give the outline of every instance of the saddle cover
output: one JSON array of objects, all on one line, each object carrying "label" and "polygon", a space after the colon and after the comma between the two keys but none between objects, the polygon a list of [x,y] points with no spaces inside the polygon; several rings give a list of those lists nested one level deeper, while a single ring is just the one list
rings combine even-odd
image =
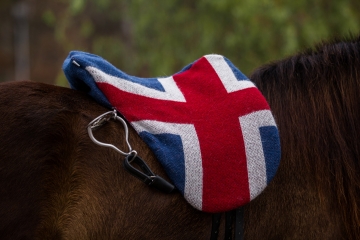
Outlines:
[{"label": "saddle cover", "polygon": [[121,113],[153,151],[174,184],[192,206],[199,210],[207,212],[224,212],[240,207],[259,195],[274,177],[280,161],[280,143],[277,127],[266,100],[252,82],[225,57],[218,55],[205,55],[172,76],[156,78],[142,78],[131,76],[119,70],[101,57],[84,52],[72,51],[64,62],[63,69],[72,88],[86,92],[101,104],[109,108],[114,108]]}]

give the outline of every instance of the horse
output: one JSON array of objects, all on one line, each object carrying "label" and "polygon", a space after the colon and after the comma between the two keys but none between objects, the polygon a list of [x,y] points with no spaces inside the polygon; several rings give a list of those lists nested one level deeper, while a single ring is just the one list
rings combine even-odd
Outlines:
[{"label": "horse", "polygon": [[250,77],[255,83],[267,99],[275,116],[279,129],[282,148],[282,159],[277,175],[265,193],[248,206],[246,223],[250,239],[357,239],[360,234],[360,143],[359,134],[360,128],[356,121],[360,118],[360,110],[357,106],[360,102],[359,94],[360,72],[360,38],[351,37],[347,39],[335,39],[327,43],[323,43],[296,55],[261,67],[255,70]]},{"label": "horse", "polygon": [[[190,206],[179,193],[165,194],[140,182],[123,168],[123,156],[112,149],[95,145],[89,137],[86,127],[93,119],[109,110],[82,93],[71,89],[33,82],[10,82],[0,84],[1,118],[0,140],[0,239],[210,239],[213,214],[199,211]],[[356,120],[360,118],[359,82],[360,78],[360,37],[329,42],[287,58],[270,63],[255,70],[250,77],[268,101],[277,123],[280,134],[282,157],[278,172],[264,192],[244,207],[244,239],[356,239],[360,234],[360,142],[358,138],[359,127]],[[99,141],[115,144],[119,149],[127,149],[123,127],[113,120],[93,132]],[[155,173],[170,181],[154,155],[133,129],[129,128],[129,140],[133,147]],[[225,220],[221,219],[220,236],[224,233]]]}]

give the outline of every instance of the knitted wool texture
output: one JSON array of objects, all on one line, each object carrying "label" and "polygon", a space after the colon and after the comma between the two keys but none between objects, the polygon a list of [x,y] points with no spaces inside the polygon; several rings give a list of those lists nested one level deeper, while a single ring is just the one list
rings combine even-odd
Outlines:
[{"label": "knitted wool texture", "polygon": [[174,184],[192,206],[204,212],[224,212],[243,206],[261,193],[275,175],[280,159],[280,143],[277,127],[266,100],[252,82],[225,57],[218,55],[206,55],[189,65],[179,72],[169,77],[153,78],[138,78],[124,73],[99,56],[81,52],[73,51],[64,62],[63,69],[72,88],[86,92],[101,104],[109,108],[114,108],[121,113],[153,151]]}]

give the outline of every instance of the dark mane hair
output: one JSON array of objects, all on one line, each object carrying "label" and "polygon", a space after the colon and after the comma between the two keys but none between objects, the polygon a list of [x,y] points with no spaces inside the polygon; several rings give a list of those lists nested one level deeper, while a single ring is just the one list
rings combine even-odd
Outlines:
[{"label": "dark mane hair", "polygon": [[[275,177],[274,184],[286,188],[286,183],[279,182],[283,179],[292,179],[302,183],[306,188],[297,190],[299,195],[306,195],[306,191],[318,191],[317,205],[308,207],[314,207],[313,217],[320,219],[332,218],[339,224],[335,227],[339,228],[340,237],[356,239],[360,234],[360,91],[360,37],[351,37],[344,41],[336,40],[318,45],[314,48],[285,59],[261,67],[253,72],[250,78],[252,79],[267,99],[276,119],[280,132],[282,148],[282,160],[279,172],[289,176],[285,177]],[[321,216],[316,213],[319,208],[329,211],[329,216]]]}]

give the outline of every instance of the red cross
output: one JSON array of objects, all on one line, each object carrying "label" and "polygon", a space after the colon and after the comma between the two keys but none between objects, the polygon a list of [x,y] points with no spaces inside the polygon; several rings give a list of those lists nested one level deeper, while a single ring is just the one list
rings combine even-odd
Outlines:
[{"label": "red cross", "polygon": [[[174,80],[186,99],[186,102],[179,102],[155,99],[122,91],[110,85],[103,83],[98,83],[99,88],[104,92],[110,102],[126,117],[129,122],[144,120],[154,120],[171,123],[193,124],[198,136],[201,152],[203,167],[203,210],[207,211],[205,206],[212,203],[212,198],[225,203],[227,198],[235,195],[241,197],[244,203],[249,201],[249,190],[244,142],[240,126],[239,117],[255,111],[264,110],[264,106],[268,106],[264,98],[259,98],[259,91],[255,88],[249,88],[239,91],[228,93],[215,71],[204,56],[193,64],[190,69],[173,76]],[[217,187],[216,196],[210,191]],[[241,189],[242,185],[247,189]],[[226,176],[235,176],[230,178]]]}]

